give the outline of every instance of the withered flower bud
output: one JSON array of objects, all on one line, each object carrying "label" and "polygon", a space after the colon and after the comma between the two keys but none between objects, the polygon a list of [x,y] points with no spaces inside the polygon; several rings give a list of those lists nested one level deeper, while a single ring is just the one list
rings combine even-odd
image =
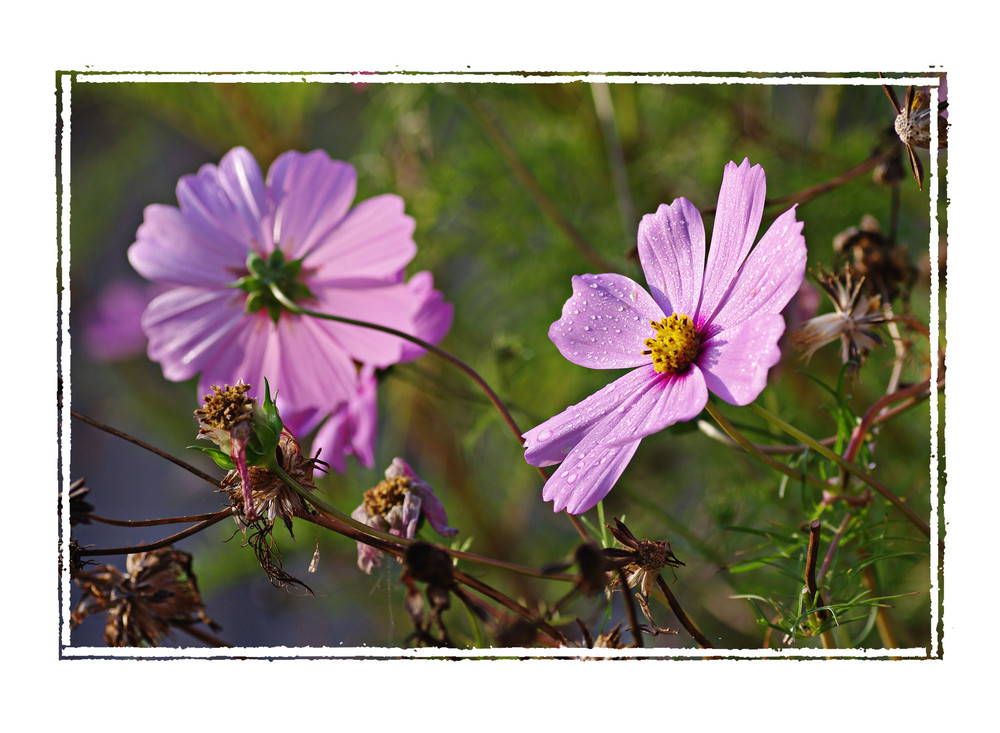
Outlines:
[{"label": "withered flower bud", "polygon": [[629,586],[640,585],[642,594],[648,598],[662,567],[677,567],[685,565],[674,556],[668,541],[654,541],[646,539],[638,540],[623,522],[614,517],[615,526],[607,525],[613,536],[624,547],[603,549],[605,556],[624,572]]},{"label": "withered flower bud", "polygon": [[[420,517],[425,517],[436,532],[443,537],[450,537],[457,534],[457,530],[448,526],[447,513],[428,483],[422,480],[402,458],[395,458],[385,473],[385,479],[364,494],[362,504],[351,513],[354,519],[378,530],[409,539],[414,538]],[[373,567],[380,565],[383,552],[371,546],[358,542],[358,566],[366,573],[370,574]]]},{"label": "withered flower bud", "polygon": [[917,272],[910,262],[909,251],[905,245],[891,242],[881,231],[877,220],[870,215],[864,215],[859,227],[851,227],[837,235],[833,241],[834,250],[850,262],[855,275],[865,278],[865,286],[870,293],[879,295],[887,303],[907,292],[914,282]]},{"label": "withered flower bud", "polygon": [[264,398],[259,402],[246,396],[251,386],[241,382],[232,387],[221,388],[212,385],[213,394],[204,396],[204,406],[194,412],[200,426],[198,437],[214,442],[218,448],[191,446],[209,454],[219,466],[238,472],[243,493],[243,508],[245,516],[251,521],[257,517],[252,495],[252,481],[248,470],[250,466],[273,466],[279,447],[279,442],[283,427],[277,408],[271,397],[268,382],[264,379]]},{"label": "withered flower bud", "polygon": [[937,113],[932,113],[930,106],[931,98],[930,87],[917,87],[912,85],[908,88],[904,103],[900,104],[893,89],[883,83],[882,85],[896,113],[894,129],[907,152],[914,177],[921,189],[924,175],[922,164],[914,148],[929,148],[931,137],[931,122],[937,120],[938,149],[947,147],[947,92],[945,80],[942,76]]},{"label": "withered flower bud", "polygon": [[90,523],[89,514],[94,511],[94,507],[87,500],[90,489],[85,485],[85,478],[79,478],[71,484],[68,496],[69,500],[70,518],[70,522],[71,526]]}]

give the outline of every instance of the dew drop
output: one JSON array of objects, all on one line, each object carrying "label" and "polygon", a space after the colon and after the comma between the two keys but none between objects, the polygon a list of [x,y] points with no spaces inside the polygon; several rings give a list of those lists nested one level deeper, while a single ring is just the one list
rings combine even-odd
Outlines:
[{"label": "dew drop", "polygon": [[542,431],[542,432],[538,434],[537,439],[540,443],[548,440],[552,437],[552,430],[547,429]]}]

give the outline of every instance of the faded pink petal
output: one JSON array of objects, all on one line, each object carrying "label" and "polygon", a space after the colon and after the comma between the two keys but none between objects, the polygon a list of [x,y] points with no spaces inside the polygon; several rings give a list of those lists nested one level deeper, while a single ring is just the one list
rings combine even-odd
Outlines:
[{"label": "faded pink petal", "polygon": [[420,497],[421,503],[421,510],[434,530],[441,536],[446,537],[454,536],[459,531],[448,526],[448,519],[443,505],[433,491],[430,485],[420,478],[404,459],[396,457],[385,473],[386,478],[403,477],[410,479],[410,493]]},{"label": "faded pink petal", "polygon": [[330,417],[320,428],[312,444],[314,456],[319,450],[319,457],[339,473],[346,469],[346,456],[354,455],[363,466],[370,468],[374,465],[374,442],[377,422],[376,381],[373,368],[367,365],[359,374],[357,387],[348,400],[339,405]]},{"label": "faded pink petal", "polygon": [[84,349],[92,358],[103,361],[116,361],[133,358],[145,352],[148,340],[141,326],[141,315],[155,295],[162,291],[162,287],[122,278],[111,282],[99,294],[96,300],[85,307],[81,320],[81,338]]},{"label": "faded pink petal", "polygon": [[244,502],[244,514],[249,521],[255,519],[256,515],[252,494],[252,484],[248,469],[246,453],[245,452],[246,446],[252,434],[252,429],[245,423],[240,423],[234,429],[230,437],[230,456],[237,469],[240,478]]},{"label": "faded pink petal", "polygon": [[[411,277],[407,284],[418,304],[413,320],[414,326],[414,335],[431,344],[438,345],[450,329],[453,319],[453,306],[445,301],[442,293],[433,288],[433,275],[428,271],[421,271]],[[409,341],[403,341],[400,362],[406,362],[414,360],[425,354],[426,350]]]}]

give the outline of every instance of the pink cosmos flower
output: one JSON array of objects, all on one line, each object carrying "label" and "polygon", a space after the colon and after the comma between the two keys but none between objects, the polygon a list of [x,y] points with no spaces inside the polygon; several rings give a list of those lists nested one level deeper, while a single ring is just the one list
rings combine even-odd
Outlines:
[{"label": "pink cosmos flower", "polygon": [[149,205],[128,256],[135,269],[149,279],[172,287],[150,303],[142,318],[150,358],[161,364],[165,378],[179,382],[200,373],[199,390],[203,393],[213,384],[233,384],[241,380],[260,390],[267,377],[286,427],[298,436],[307,434],[359,393],[359,364],[381,369],[413,355],[402,339],[370,329],[294,314],[285,308],[269,287],[272,283],[298,304],[313,310],[386,326],[436,342],[450,327],[452,309],[433,288],[431,273],[418,273],[415,284],[405,282],[405,268],[415,254],[414,221],[404,213],[403,199],[387,193],[351,206],[356,190],[356,172],[350,164],[333,160],[323,151],[282,153],[272,164],[265,180],[252,154],[238,146],[224,156],[218,166],[207,164],[195,175],[182,176],[176,188],[179,206]]},{"label": "pink cosmos flower", "polygon": [[707,403],[709,390],[729,403],[746,406],[765,388],[767,372],[781,358],[777,343],[785,328],[781,311],[803,283],[807,249],[793,207],[779,217],[752,250],[762,215],[766,189],[764,169],[746,160],[739,166],[731,162],[725,168],[712,238],[706,261],[704,226],[698,209],[683,197],[642,218],[638,234],[638,251],[650,292],[622,274],[574,276],[572,297],[564,305],[561,318],[553,323],[548,334],[563,356],[581,366],[600,369],[632,368],[628,374],[524,434],[527,463],[538,466],[563,464],[546,482],[542,499],[554,502],[554,511],[586,512],[604,498],[623,472],[643,437],[700,414]]}]

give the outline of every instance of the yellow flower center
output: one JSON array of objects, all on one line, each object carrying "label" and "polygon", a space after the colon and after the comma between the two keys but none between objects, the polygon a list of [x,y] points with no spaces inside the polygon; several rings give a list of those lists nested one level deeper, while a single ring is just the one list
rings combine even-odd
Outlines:
[{"label": "yellow flower center", "polygon": [[686,315],[675,314],[662,319],[659,323],[653,321],[649,322],[656,333],[655,338],[649,338],[644,343],[649,348],[641,353],[650,355],[656,373],[682,374],[697,357],[700,345],[698,333],[691,318]]},{"label": "yellow flower center", "polygon": [[363,502],[365,509],[370,516],[386,516],[392,508],[403,503],[410,488],[410,480],[405,477],[394,477],[396,478],[382,480],[377,486],[365,492]]}]

